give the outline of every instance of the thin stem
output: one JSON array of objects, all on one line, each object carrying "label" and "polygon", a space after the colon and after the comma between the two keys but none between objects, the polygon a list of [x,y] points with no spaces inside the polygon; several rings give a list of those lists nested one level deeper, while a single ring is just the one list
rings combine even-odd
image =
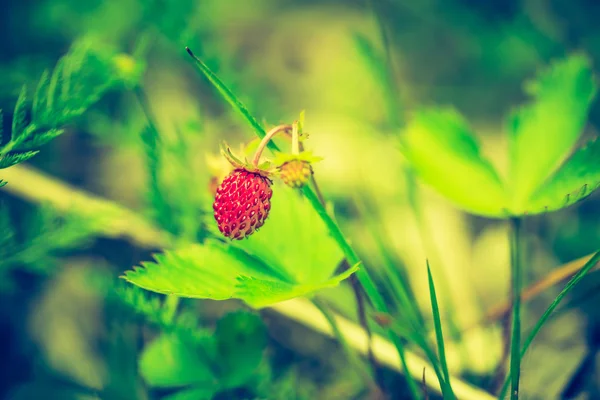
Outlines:
[{"label": "thin stem", "polygon": [[511,381],[511,400],[517,400],[519,395],[520,361],[520,355],[521,323],[520,319],[521,297],[521,242],[520,238],[521,232],[521,220],[518,218],[510,218],[511,232],[511,264],[512,298],[512,324],[511,347],[510,373]]},{"label": "thin stem", "polygon": [[286,132],[294,128],[289,124],[283,124],[275,127],[268,131],[261,141],[256,150],[252,163],[253,167],[258,167],[258,164],[263,151],[275,135],[281,132]]},{"label": "thin stem", "polygon": [[[308,186],[303,187],[303,193],[327,227],[332,237],[336,242],[344,254],[348,262],[352,266],[362,264],[362,261],[342,233],[340,228],[322,205],[314,191]],[[388,308],[383,298],[377,289],[367,270],[363,266],[355,273],[357,277],[364,289],[366,294],[376,311],[388,314]],[[406,357],[403,343],[400,340],[392,331],[388,330],[388,336],[395,346],[399,354],[402,366],[406,374],[407,381],[413,398],[417,399],[421,398],[417,385],[412,377],[406,361]]]},{"label": "thin stem", "polygon": [[[563,289],[546,310],[527,337],[520,352],[521,357],[523,357],[534,339],[555,309],[561,303],[563,299],[598,263],[600,260],[600,251],[595,253],[573,278],[569,281]],[[509,384],[508,376],[500,393],[499,398],[503,398]]]},{"label": "thin stem", "polygon": [[367,369],[361,359],[350,347],[336,320],[334,314],[329,309],[327,305],[317,299],[313,299],[313,303],[319,310],[327,320],[332,329],[333,334],[340,344],[346,356],[350,362],[355,368],[364,381],[375,390],[379,390],[379,389],[369,374]]},{"label": "thin stem", "polygon": [[295,155],[299,155],[300,153],[299,127],[297,120],[293,125],[292,132],[292,154]]},{"label": "thin stem", "polygon": [[367,320],[366,306],[360,283],[355,276],[351,276],[350,279],[351,286],[353,290],[357,304],[357,313],[360,325],[363,327],[367,335],[367,357],[371,366],[372,372],[378,387],[382,389],[385,387],[383,377],[379,371],[378,364],[373,351],[372,341],[373,335]]}]

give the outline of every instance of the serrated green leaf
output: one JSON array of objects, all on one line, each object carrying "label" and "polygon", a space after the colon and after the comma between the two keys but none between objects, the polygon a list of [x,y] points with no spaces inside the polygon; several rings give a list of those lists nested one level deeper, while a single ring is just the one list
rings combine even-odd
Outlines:
[{"label": "serrated green leaf", "polygon": [[12,125],[12,139],[15,140],[22,134],[27,124],[26,119],[27,114],[26,101],[26,88],[24,85],[21,90],[14,109]]},{"label": "serrated green leaf", "polygon": [[40,151],[27,151],[29,152],[8,154],[0,157],[0,169],[7,168],[11,166],[25,161],[31,158],[36,155]]},{"label": "serrated green leaf", "polygon": [[475,214],[497,217],[505,215],[506,195],[497,173],[489,161],[481,155],[479,145],[464,119],[456,111],[449,109],[426,109],[417,112],[407,126],[401,140],[403,154],[410,162],[414,170],[422,179],[460,207]]},{"label": "serrated green leaf", "polygon": [[199,388],[185,389],[178,392],[161,398],[161,400],[211,400],[216,392],[216,388]]},{"label": "serrated green leaf", "polygon": [[209,388],[217,386],[218,381],[211,367],[212,357],[211,355],[214,351],[214,343],[208,335],[203,341],[192,340],[174,333],[164,333],[146,346],[139,360],[139,368],[141,375],[149,386],[162,388],[173,387],[182,387],[190,385],[197,385]]},{"label": "serrated green leaf", "polygon": [[50,74],[48,70],[45,70],[42,74],[37,86],[35,94],[33,99],[32,106],[32,120],[40,120],[40,113],[43,113],[47,103],[47,95],[49,83],[49,78]]},{"label": "serrated green leaf", "polygon": [[295,191],[283,186],[275,185],[273,189],[272,206],[269,217],[264,226],[256,233],[235,245],[259,259],[264,261],[274,269],[289,278],[289,282],[305,284],[319,284],[332,277],[343,257],[343,253],[331,237],[326,226],[307,200]]},{"label": "serrated green leaf", "polygon": [[[52,128],[45,131],[39,132],[39,131],[32,134],[27,134],[30,138],[24,141],[16,143],[13,149],[19,151],[33,150],[41,147],[54,139],[64,133],[64,129]],[[35,125],[29,125],[27,131],[30,128],[35,129]]]},{"label": "serrated green leaf", "polygon": [[354,266],[326,281],[318,284],[290,284],[285,282],[268,280],[251,277],[242,276],[238,278],[238,283],[236,287],[236,295],[244,299],[246,303],[256,308],[260,308],[296,297],[306,296],[325,288],[329,288],[337,286],[340,282],[349,277],[358,270],[358,266]]},{"label": "serrated green leaf", "polygon": [[227,314],[218,321],[215,332],[217,357],[219,372],[219,380],[221,388],[235,388],[248,382],[256,372],[263,358],[263,354],[267,344],[267,330],[259,315],[241,311]]},{"label": "serrated green leaf", "polygon": [[[342,258],[342,253],[328,234],[324,224],[308,203],[293,191],[286,188],[276,187],[274,191],[271,214],[262,228],[246,240],[225,244],[212,240],[207,240],[204,246],[192,245],[156,256],[156,263],[145,263],[142,267],[126,272],[124,278],[135,285],[156,292],[194,298],[208,298],[219,300],[238,298],[256,307],[261,307],[302,295],[307,295],[321,288],[335,286],[357,269],[333,277],[336,268]],[[217,224],[212,220],[211,225]]]},{"label": "serrated green leaf", "polygon": [[520,210],[524,208],[529,198],[535,191],[560,165],[571,151],[582,132],[590,106],[597,90],[589,60],[581,55],[574,55],[554,64],[538,76],[536,80],[528,85],[527,90],[533,97],[532,102],[512,115],[508,124],[510,159],[511,192],[513,196],[511,210]]},{"label": "serrated green leaf", "polygon": [[556,173],[537,190],[526,204],[524,209],[528,214],[532,214],[549,211],[557,210],[568,206],[588,196],[600,186],[600,139],[597,138],[575,152]]}]

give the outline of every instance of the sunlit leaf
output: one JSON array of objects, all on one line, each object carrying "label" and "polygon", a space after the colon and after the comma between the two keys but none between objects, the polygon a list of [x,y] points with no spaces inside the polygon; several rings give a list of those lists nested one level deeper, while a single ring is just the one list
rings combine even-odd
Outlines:
[{"label": "sunlit leaf", "polygon": [[536,191],[525,207],[526,211],[531,214],[547,211],[553,211],[570,205],[588,196],[600,186],[600,140],[596,139],[574,153],[554,175]]},{"label": "sunlit leaf", "polygon": [[417,112],[408,124],[401,140],[403,153],[410,162],[416,173],[426,182],[461,208],[477,214],[497,217],[505,214],[506,195],[497,173],[491,164],[480,153],[479,144],[464,119],[455,110],[445,109],[426,109]]},{"label": "sunlit leaf", "polygon": [[146,383],[153,387],[181,387],[189,385],[201,385],[208,388],[216,386],[217,380],[211,366],[212,357],[207,356],[207,350],[214,346],[214,342],[210,341],[208,336],[204,341],[198,342],[184,336],[173,333],[168,334],[164,333],[159,336],[144,349],[139,361],[140,372]]},{"label": "sunlit leaf", "polygon": [[538,76],[536,80],[527,86],[527,90],[533,97],[532,102],[520,109],[512,115],[508,123],[510,158],[510,188],[513,196],[511,209],[518,212],[523,209],[528,200],[539,186],[556,170],[568,155],[581,135],[591,103],[596,92],[596,85],[588,59],[580,55],[575,55],[555,63]]},{"label": "sunlit leaf", "polygon": [[[324,225],[307,201],[288,188],[276,187],[274,191],[271,214],[263,227],[249,238],[243,241],[225,244],[214,240],[207,240],[204,245],[191,245],[156,256],[156,263],[144,263],[142,267],[126,272],[125,279],[147,290],[186,297],[222,300],[237,297],[258,308],[299,296],[306,295],[322,288],[334,286],[355,271],[358,267],[338,276],[333,275],[342,258],[342,253],[328,234]],[[213,228],[216,223],[211,221]]]}]

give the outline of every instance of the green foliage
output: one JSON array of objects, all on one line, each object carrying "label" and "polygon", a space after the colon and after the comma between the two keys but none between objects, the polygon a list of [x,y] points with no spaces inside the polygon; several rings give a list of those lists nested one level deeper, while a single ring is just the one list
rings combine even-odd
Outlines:
[{"label": "green foliage", "polygon": [[506,204],[504,191],[498,175],[491,164],[481,154],[479,144],[465,121],[456,111],[448,109],[440,110],[430,109],[417,112],[408,125],[402,139],[403,153],[424,181],[435,187],[438,191],[456,203],[477,214],[495,216],[503,214],[502,208]]},{"label": "green foliage", "polygon": [[[75,42],[67,54],[60,59],[52,72],[44,71],[30,102],[27,98],[27,90],[25,86],[21,90],[14,109],[11,134],[6,139],[0,130],[0,142],[4,143],[0,148],[0,170],[25,161],[37,154],[37,149],[63,133],[63,127],[81,115],[104,95],[107,91],[123,81],[131,83],[133,79],[128,68],[123,67],[127,58],[133,69],[137,64],[133,60],[108,48],[100,47],[89,39],[82,39]],[[139,79],[139,74],[135,76]]]},{"label": "green foliage", "polygon": [[580,137],[592,100],[596,92],[596,85],[587,59],[579,55],[574,55],[553,65],[528,86],[528,92],[534,95],[533,101],[512,115],[509,125],[510,165],[509,180],[502,185],[492,165],[480,155],[480,148],[475,137],[468,129],[462,117],[453,111],[441,110],[426,110],[418,112],[408,125],[406,133],[401,140],[404,154],[414,169],[425,181],[460,207],[472,213],[492,217],[506,217],[513,215],[533,214],[563,208],[588,195],[597,188],[600,181],[600,167],[597,156],[599,145],[594,141],[587,146],[577,151],[564,163],[565,158]]},{"label": "green foliage", "polygon": [[528,200],[539,187],[560,165],[576,143],[581,134],[586,121],[588,112],[597,89],[589,61],[585,56],[574,55],[566,59],[555,63],[538,75],[537,79],[527,84],[526,90],[533,98],[531,103],[521,108],[510,117],[508,124],[510,159],[510,189],[512,196],[511,209],[529,211],[530,204]]},{"label": "green foliage", "polygon": [[[597,265],[600,260],[600,252],[596,252],[574,276],[569,281],[548,307],[540,318],[536,323],[525,340],[520,351],[521,358],[523,357],[536,336],[544,325],[548,320],[555,309],[562,301],[587,274],[591,269]],[[507,376],[500,393],[499,398],[504,398],[505,394],[510,382],[510,376]]]},{"label": "green foliage", "polygon": [[241,242],[221,243],[211,239],[203,245],[191,245],[156,256],[156,263],[144,263],[142,267],[125,273],[125,280],[148,290],[185,297],[223,299],[238,298],[255,307],[261,307],[291,298],[309,294],[321,288],[334,286],[354,272],[357,266],[335,277],[334,272],[342,257],[341,253],[327,233],[324,225],[307,202],[289,189],[276,187],[272,201],[272,208],[268,223],[257,234]]},{"label": "green foliage", "polygon": [[214,334],[204,329],[202,336],[193,337],[180,334],[162,334],[143,349],[139,362],[140,371],[148,386],[160,388],[182,389],[167,398],[171,399],[204,398],[209,399],[218,392],[243,386],[249,383],[256,374],[263,359],[263,354],[267,344],[266,330],[259,316],[245,312],[235,312],[220,318]]},{"label": "green foliage", "polygon": [[95,233],[94,229],[84,220],[75,215],[60,217],[50,208],[43,208],[28,221],[24,230],[24,237],[18,241],[17,229],[13,226],[8,207],[0,204],[0,280],[3,286],[11,285],[10,272],[19,268],[24,268],[35,273],[46,274],[52,272],[57,264],[55,258],[57,252],[84,246]]},{"label": "green foliage", "polygon": [[427,263],[428,281],[432,311],[436,336],[436,339],[438,351],[438,355],[444,379],[440,383],[442,390],[445,399],[455,399],[450,380],[450,376],[445,355],[445,348],[442,328],[440,315],[435,287],[428,261]]},{"label": "green foliage", "polygon": [[576,150],[557,172],[541,185],[539,189],[535,192],[530,201],[530,209],[535,210],[540,210],[551,211],[560,209],[576,202],[586,197],[596,190],[600,184],[600,140],[597,138],[588,143],[580,149]]}]

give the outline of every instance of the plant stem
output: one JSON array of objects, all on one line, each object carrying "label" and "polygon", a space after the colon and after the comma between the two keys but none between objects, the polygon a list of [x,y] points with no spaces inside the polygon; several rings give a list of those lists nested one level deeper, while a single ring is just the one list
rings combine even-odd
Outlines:
[{"label": "plant stem", "polygon": [[357,313],[360,325],[362,326],[366,333],[368,342],[367,351],[367,357],[371,365],[372,373],[375,378],[375,382],[382,391],[385,387],[383,377],[379,371],[378,364],[373,351],[372,341],[373,335],[368,322],[364,298],[361,288],[360,283],[355,276],[351,276],[350,281],[355,297],[357,305]]},{"label": "plant stem", "polygon": [[510,371],[511,383],[511,400],[517,400],[519,395],[520,361],[520,355],[521,323],[520,319],[521,297],[521,236],[521,219],[514,217],[510,219],[511,235],[510,247],[511,253],[512,311],[512,324],[511,347]]},{"label": "plant stem", "polygon": [[[314,191],[308,186],[303,187],[303,193],[327,227],[332,237],[337,243],[351,266],[357,265],[362,263],[360,258],[346,239],[337,224],[322,205]],[[389,313],[387,306],[385,302],[365,268],[358,268],[356,275],[367,295],[377,312]],[[406,361],[404,346],[398,337],[392,332],[388,330],[388,335],[398,351],[403,368],[405,371],[408,384],[414,399],[421,399],[419,390],[409,371]]]},{"label": "plant stem", "polygon": [[[523,357],[534,339],[548,319],[552,313],[564,298],[585,276],[592,269],[600,262],[600,251],[594,254],[580,270],[566,285],[563,289],[546,310],[527,337],[520,352],[520,356]],[[508,376],[501,390],[499,398],[503,398],[508,387],[509,381]]]},{"label": "plant stem", "polygon": [[344,335],[340,329],[333,313],[329,309],[327,305],[317,299],[313,299],[313,303],[319,310],[327,320],[332,329],[333,334],[340,344],[345,354],[349,361],[355,368],[360,376],[364,379],[368,386],[372,386],[374,390],[381,390],[373,382],[373,380],[369,374],[362,360],[352,348],[349,345]]},{"label": "plant stem", "polygon": [[258,167],[258,164],[263,151],[275,135],[281,132],[286,132],[293,128],[291,124],[283,124],[275,127],[268,131],[259,144],[256,151],[251,164],[255,167]]}]

